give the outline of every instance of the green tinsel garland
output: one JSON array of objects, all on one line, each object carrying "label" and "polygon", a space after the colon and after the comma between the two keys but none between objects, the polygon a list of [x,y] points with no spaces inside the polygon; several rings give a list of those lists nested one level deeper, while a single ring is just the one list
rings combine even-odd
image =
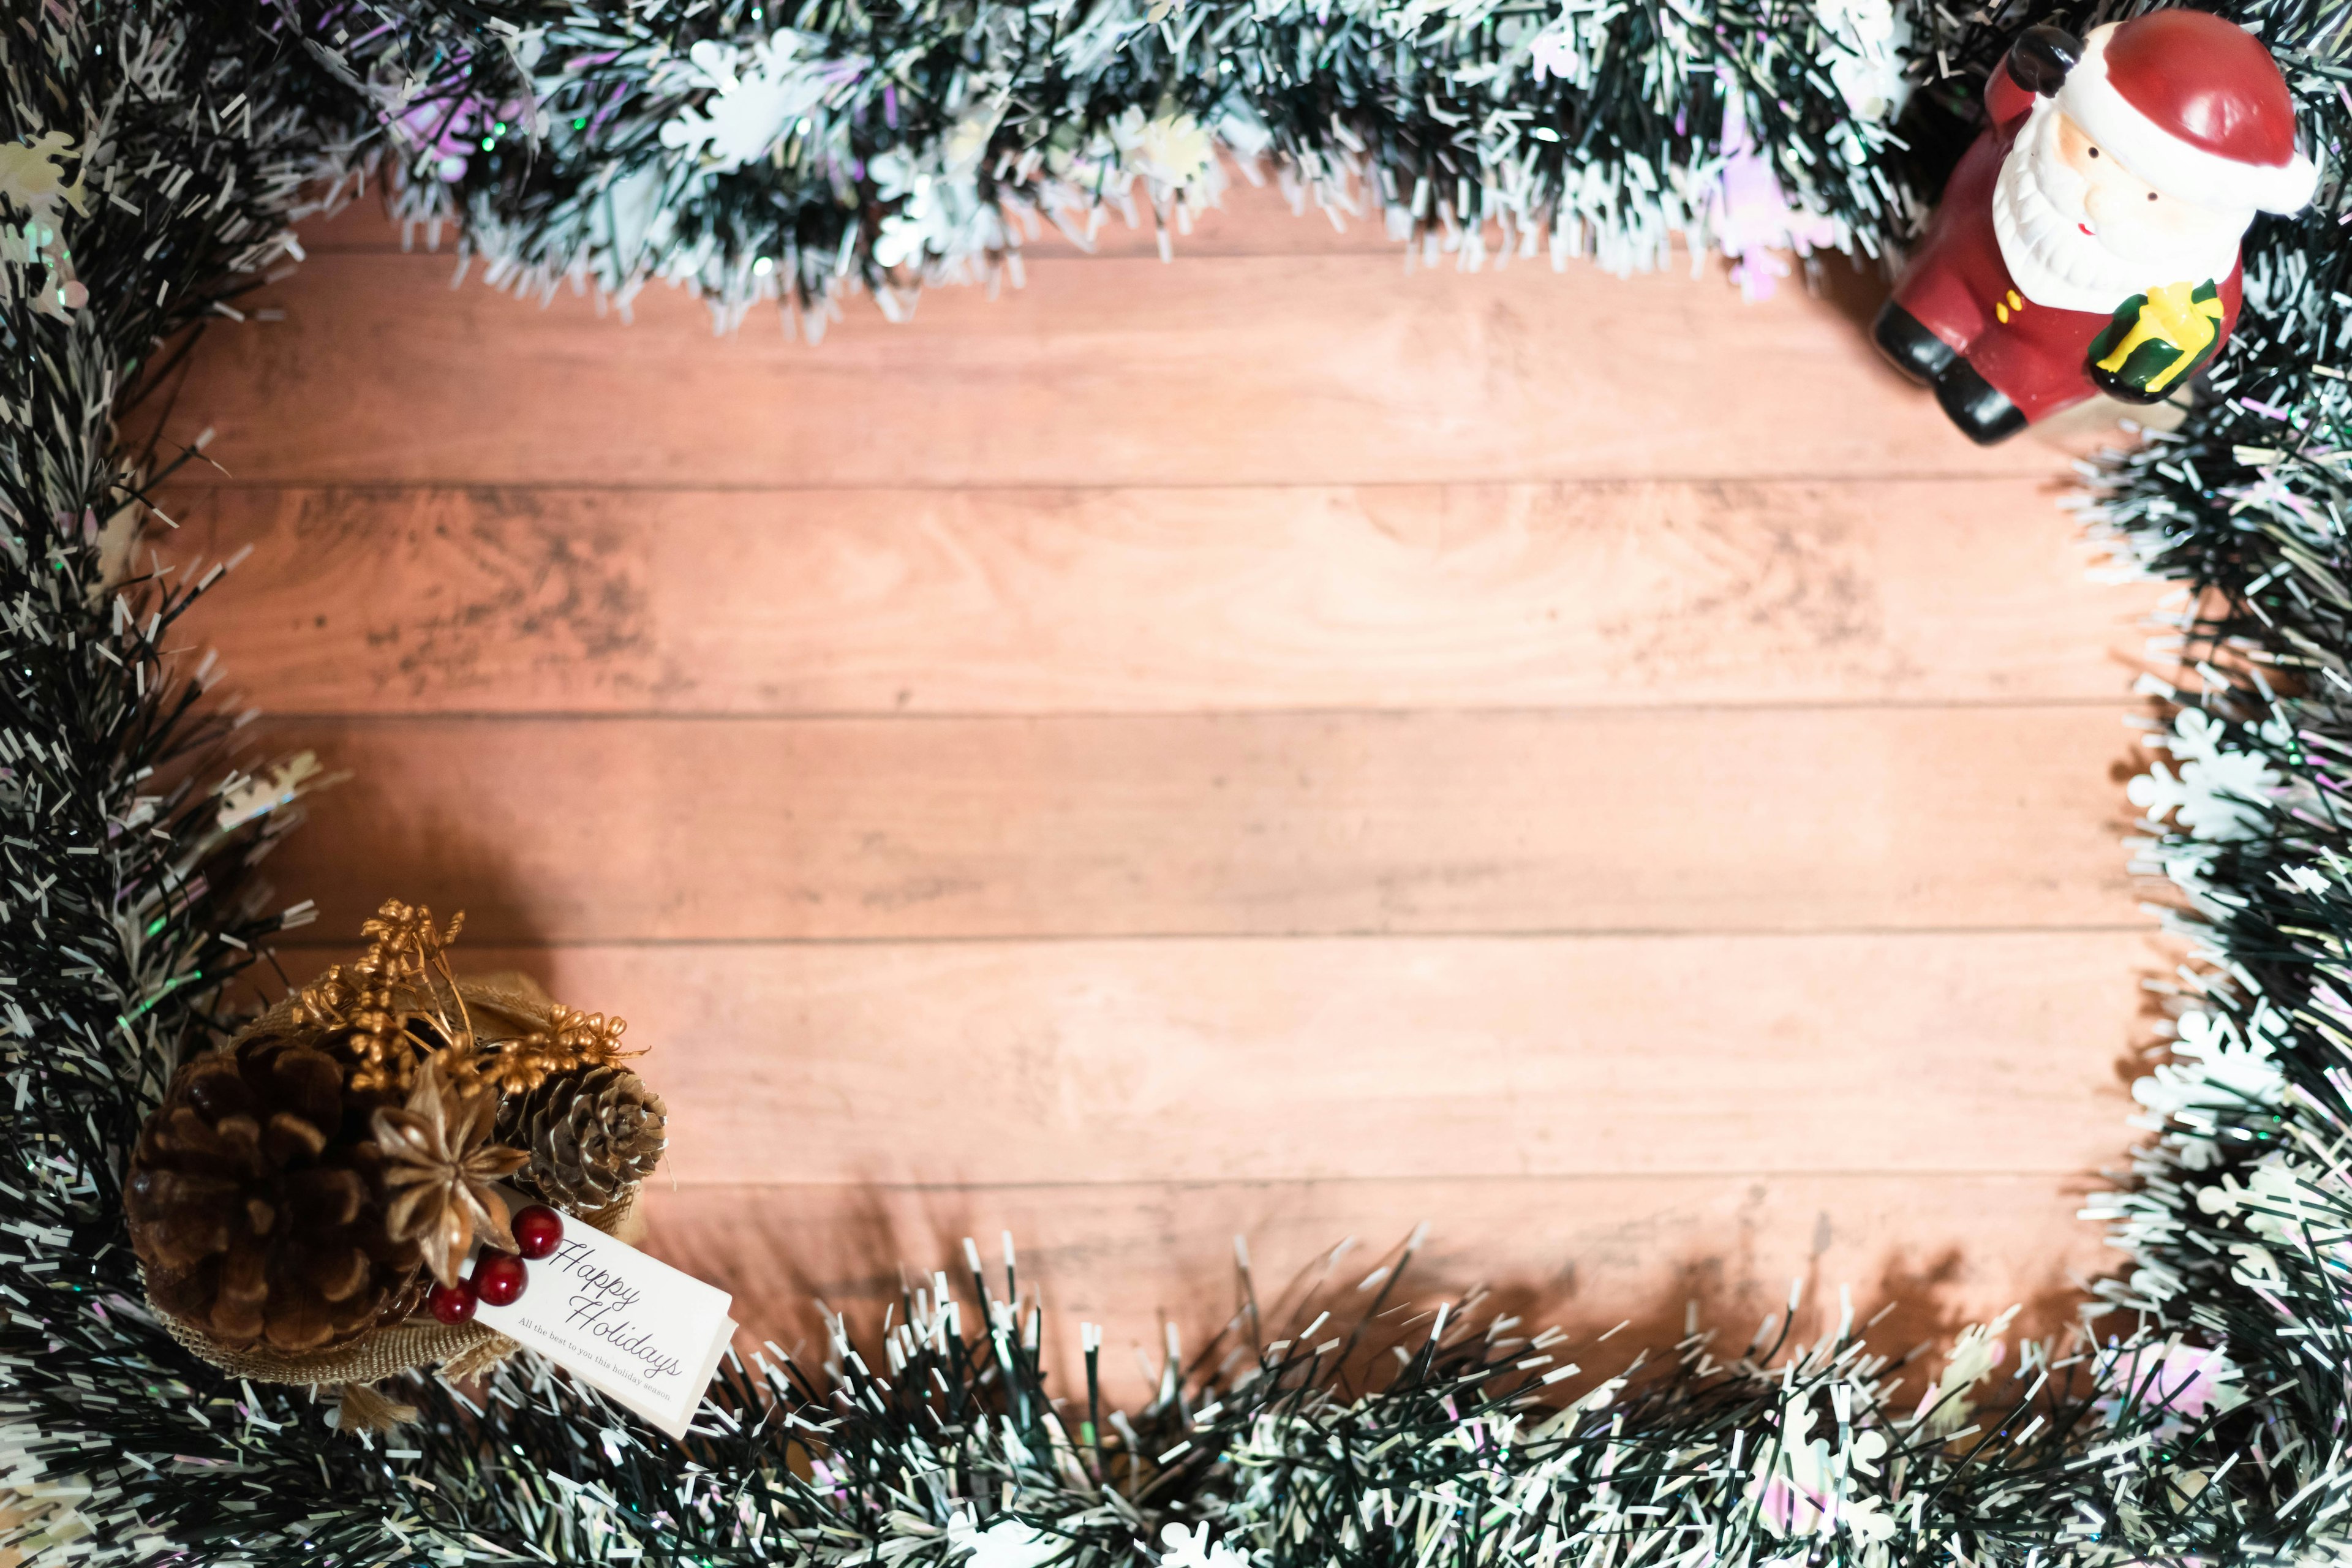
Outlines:
[{"label": "green tinsel garland", "polygon": [[[1749,250],[1776,237],[1879,253],[1899,242],[2003,38],[2042,13],[1731,0],[1551,5],[1378,0],[756,6],[744,0],[213,4],[26,0],[0,29],[0,1464],[16,1498],[0,1536],[40,1563],[694,1563],[1208,1568],[1640,1568],[1668,1563],[2352,1563],[2352,839],[2336,803],[2352,784],[2351,249],[2338,183],[2300,220],[2261,224],[2248,240],[2245,319],[2189,423],[2110,467],[2092,511],[2126,558],[2189,587],[2168,766],[2137,780],[2150,862],[2180,886],[2200,960],[2179,997],[2175,1060],[2141,1086],[2151,1142],[2133,1189],[2105,1200],[2131,1258],[2090,1338],[1997,1362],[1998,1323],[1966,1334],[1920,1401],[1903,1403],[1850,1322],[1810,1348],[1772,1331],[1734,1354],[1700,1336],[1564,1404],[1571,1358],[1609,1352],[1523,1333],[1474,1300],[1406,1308],[1402,1266],[1329,1294],[1324,1321],[1249,1308],[1131,1416],[1042,1381],[1037,1316],[1013,1278],[934,1276],[864,1352],[837,1339],[822,1367],[729,1364],[689,1443],[673,1446],[541,1367],[502,1373],[478,1410],[438,1384],[411,1390],[423,1418],[385,1448],[336,1435],[313,1402],[226,1379],[180,1352],[145,1313],[120,1215],[123,1152],[173,1064],[209,1038],[219,983],[280,925],[251,872],[302,784],[299,768],[257,779],[163,639],[198,585],[142,566],[134,529],[144,491],[176,458],[127,446],[135,398],[169,382],[159,357],[285,258],[303,195],[378,173],[407,216],[450,221],[506,285],[690,283],[728,320],[771,298],[819,320],[850,283],[892,302],[920,282],[1013,262],[1025,220],[1086,226],[1104,204],[1176,221],[1223,178],[1204,138],[1274,160],[1303,198],[1351,205],[1475,262],[1489,244],[1626,266],[1658,261],[1672,234]],[[2332,165],[2352,124],[2342,5],[2250,0],[2226,13],[2264,30]],[[1793,213],[1776,236],[1726,207],[1721,174],[1739,158],[1771,171]],[[1923,88],[1895,132],[1900,61]]]}]

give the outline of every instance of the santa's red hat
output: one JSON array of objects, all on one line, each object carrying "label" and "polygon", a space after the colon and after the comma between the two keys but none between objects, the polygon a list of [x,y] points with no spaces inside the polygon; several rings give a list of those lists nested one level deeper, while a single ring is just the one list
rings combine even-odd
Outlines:
[{"label": "santa's red hat", "polygon": [[2316,182],[2316,168],[2296,148],[2294,103],[2265,46],[2241,26],[2202,12],[2172,9],[2097,27],[2087,36],[2081,62],[2065,75],[2057,107],[2133,174],[2169,196],[2215,208],[2294,213],[2310,201]]}]

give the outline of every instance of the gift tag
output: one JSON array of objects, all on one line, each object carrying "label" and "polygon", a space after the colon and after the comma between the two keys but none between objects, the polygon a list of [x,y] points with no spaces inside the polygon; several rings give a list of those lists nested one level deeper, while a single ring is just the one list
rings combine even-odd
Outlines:
[{"label": "gift tag", "polygon": [[527,1262],[523,1292],[507,1306],[480,1302],[474,1320],[538,1352],[675,1437],[683,1437],[735,1329],[730,1296],[566,1215],[562,1237],[551,1255]]}]

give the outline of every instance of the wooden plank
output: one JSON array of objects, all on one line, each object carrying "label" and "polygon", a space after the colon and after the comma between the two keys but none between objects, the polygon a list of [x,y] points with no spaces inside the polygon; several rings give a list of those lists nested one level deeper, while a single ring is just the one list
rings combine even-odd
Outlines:
[{"label": "wooden plank", "polygon": [[471,970],[522,968],[573,1006],[627,1017],[641,1071],[667,1098],[676,1143],[667,1173],[682,1183],[961,1184],[1784,1173],[1815,1171],[2090,1173],[2116,1159],[2131,1107],[2115,1068],[2134,1045],[2137,977],[2158,955],[2137,933],[1541,939],[1510,938],[582,947],[460,950]]},{"label": "wooden plank", "polygon": [[657,492],[566,489],[226,489],[192,497],[173,552],[202,563],[253,552],[203,604],[190,628],[279,712],[985,712],[2109,698],[2120,694],[2154,590],[2094,587],[2075,530],[2036,481],[1992,480],[963,491]]},{"label": "wooden plank", "polygon": [[[2036,1176],[1890,1176],[1604,1177],[1601,1178],[1012,1187],[698,1186],[648,1189],[651,1249],[734,1293],[748,1342],[765,1335],[821,1363],[825,1342],[811,1305],[818,1299],[871,1334],[902,1279],[946,1268],[969,1300],[960,1240],[976,1237],[1002,1297],[1000,1233],[1013,1233],[1024,1290],[1042,1291],[1053,1389],[1085,1396],[1078,1324],[1103,1323],[1110,1397],[1129,1404],[1147,1394],[1172,1323],[1188,1358],[1231,1319],[1238,1304],[1233,1237],[1246,1237],[1266,1321],[1302,1327],[1276,1304],[1284,1285],[1351,1236],[1360,1243],[1332,1269],[1323,1300],[1346,1325],[1368,1298],[1352,1288],[1424,1220],[1433,1228],[1399,1290],[1422,1310],[1486,1282],[1504,1308],[1572,1332],[1566,1354],[1595,1376],[1621,1372],[1640,1347],[1663,1348],[1684,1334],[1686,1303],[1737,1352],[1767,1315],[1785,1312],[1792,1279],[1805,1284],[1797,1333],[1814,1338],[1836,1328],[1840,1285],[1849,1285],[1861,1319],[1891,1303],[1898,1309],[1870,1333],[1873,1345],[1894,1355],[2021,1302],[2033,1330],[2061,1330],[2081,1300],[2074,1280],[2113,1265],[2097,1229],[2074,1218],[2088,1184]],[[1600,1345],[1596,1336],[1630,1319],[1631,1328]]]},{"label": "wooden plank", "polygon": [[318,899],[329,932],[351,931],[388,893],[468,910],[481,940],[561,941],[1160,934],[1975,928],[2137,922],[2116,841],[2126,810],[2108,771],[2127,749],[2115,713],[2101,707],[1606,710],[904,720],[316,720],[255,725],[258,746],[315,752],[352,781],[323,794],[278,864],[282,885]]},{"label": "wooden plank", "polygon": [[451,290],[446,258],[353,253],[320,257],[254,305],[285,316],[216,331],[170,415],[175,437],[216,427],[209,456],[248,482],[400,481],[856,486],[1385,483],[1621,478],[2048,475],[2050,452],[2027,443],[1979,452],[1955,436],[1930,399],[1884,367],[1854,320],[1793,289],[1752,305],[1714,281],[1664,274],[1617,279],[1587,266],[1405,273],[1396,257],[1352,256],[1036,260],[1025,286],[994,300],[973,289],[932,291],[910,330],[854,307],[816,348],[767,328],[713,341],[704,309],[665,289],[648,289],[631,331],[569,296],[543,308],[477,287]]}]

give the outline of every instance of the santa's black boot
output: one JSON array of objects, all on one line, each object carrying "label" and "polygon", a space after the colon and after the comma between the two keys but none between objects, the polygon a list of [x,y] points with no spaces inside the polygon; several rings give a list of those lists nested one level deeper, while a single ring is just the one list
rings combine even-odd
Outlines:
[{"label": "santa's black boot", "polygon": [[2011,399],[1989,384],[1965,359],[1955,356],[1934,382],[1938,403],[1953,423],[1979,446],[1991,446],[2021,431],[2028,422],[2024,414]]},{"label": "santa's black boot", "polygon": [[1874,342],[1892,364],[1908,377],[1920,384],[1931,384],[1956,356],[1953,349],[1900,305],[1889,300],[1879,310],[1873,327]]}]

